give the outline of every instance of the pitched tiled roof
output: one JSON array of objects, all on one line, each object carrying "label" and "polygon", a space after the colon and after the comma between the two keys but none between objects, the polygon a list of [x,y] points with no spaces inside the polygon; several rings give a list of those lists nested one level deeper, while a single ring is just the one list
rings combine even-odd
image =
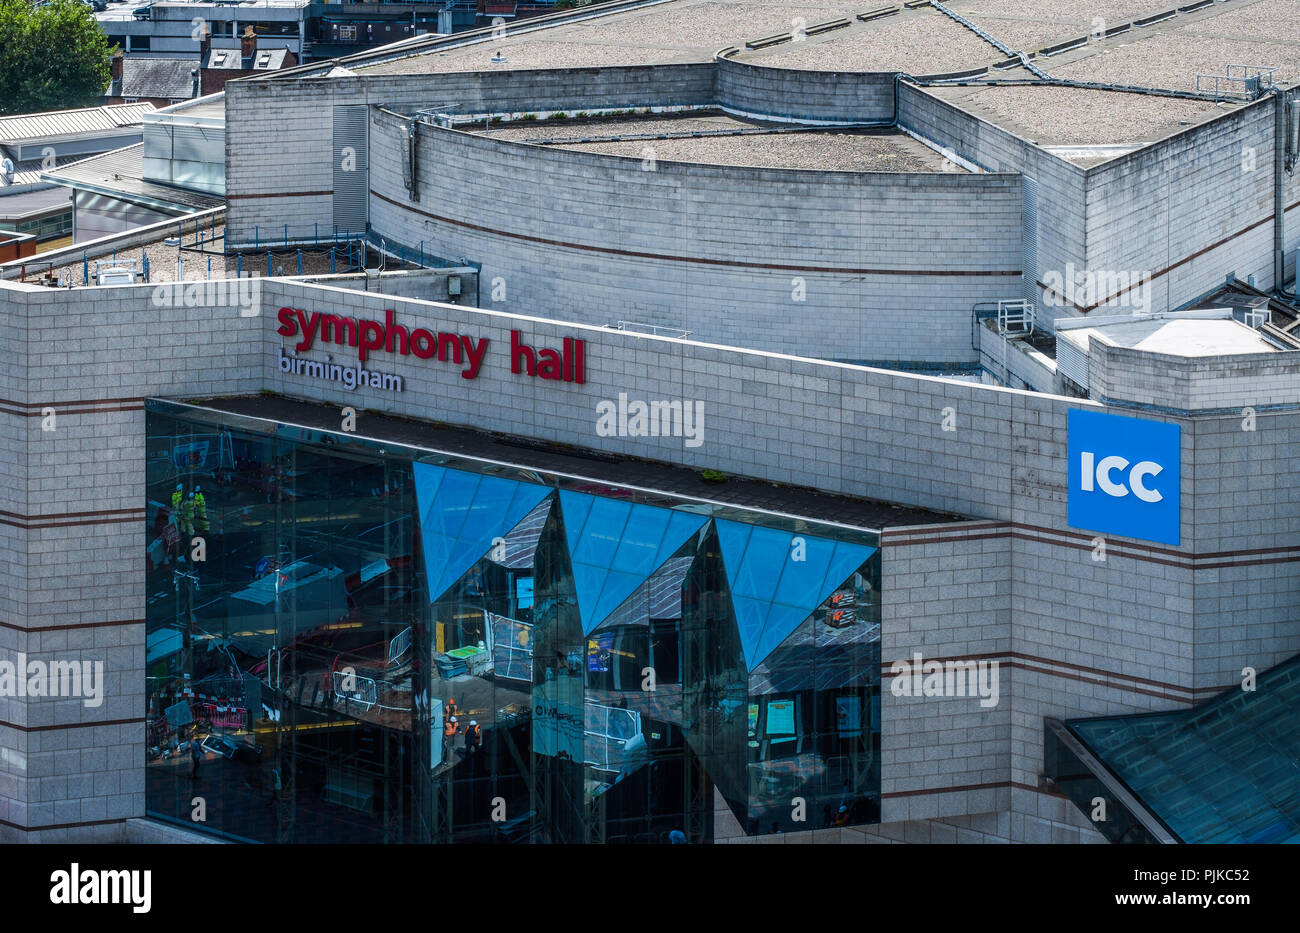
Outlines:
[{"label": "pitched tiled roof", "polygon": [[122,77],[112,82],[109,92],[110,97],[122,97],[176,99],[189,99],[195,96],[195,76],[191,73],[199,67],[198,59],[150,58],[127,57],[122,60]]}]

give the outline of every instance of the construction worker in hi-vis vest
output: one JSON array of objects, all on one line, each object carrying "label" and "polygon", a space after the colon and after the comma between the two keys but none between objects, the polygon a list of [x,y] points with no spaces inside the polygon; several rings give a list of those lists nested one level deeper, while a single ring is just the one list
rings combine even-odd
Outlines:
[{"label": "construction worker in hi-vis vest", "polygon": [[171,500],[173,514],[177,513],[181,505],[184,496],[182,483],[178,483],[175,490],[172,495]]},{"label": "construction worker in hi-vis vest", "polygon": [[193,496],[197,523],[197,527],[200,533],[206,533],[208,529],[208,522],[206,512],[206,501],[204,496],[201,491],[201,486],[196,486]]},{"label": "construction worker in hi-vis vest", "polygon": [[190,493],[188,497],[181,503],[180,508],[179,526],[182,534],[186,539],[194,535],[194,515],[195,511],[194,494]]}]

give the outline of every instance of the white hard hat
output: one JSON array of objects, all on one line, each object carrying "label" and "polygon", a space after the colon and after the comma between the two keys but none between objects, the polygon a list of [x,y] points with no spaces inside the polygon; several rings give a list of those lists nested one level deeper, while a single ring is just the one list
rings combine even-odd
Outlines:
[{"label": "white hard hat", "polygon": [[454,723],[458,722],[457,717],[453,716],[450,721]]},{"label": "white hard hat", "polygon": [[477,726],[477,722],[475,720],[471,720],[471,721],[470,725]]}]

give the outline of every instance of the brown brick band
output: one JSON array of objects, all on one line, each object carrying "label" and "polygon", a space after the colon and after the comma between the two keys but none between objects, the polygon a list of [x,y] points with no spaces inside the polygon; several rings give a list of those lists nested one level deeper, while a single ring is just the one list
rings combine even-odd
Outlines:
[{"label": "brown brick band", "polygon": [[656,253],[583,244],[500,230],[435,214],[389,198],[372,189],[372,195],[395,206],[438,222],[499,237],[581,251],[633,258],[737,268],[850,275],[965,277],[1020,277],[1020,270],[986,270],[888,269],[814,266],[806,265],[762,263]]}]

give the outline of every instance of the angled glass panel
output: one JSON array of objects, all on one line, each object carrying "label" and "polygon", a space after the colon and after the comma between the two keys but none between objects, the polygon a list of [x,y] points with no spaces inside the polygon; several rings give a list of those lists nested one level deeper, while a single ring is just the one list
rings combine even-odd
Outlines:
[{"label": "angled glass panel", "polygon": [[494,476],[475,474],[417,462],[414,466],[430,602],[437,601],[451,585],[491,549],[494,541],[512,529],[550,493],[547,487]]},{"label": "angled glass panel", "polygon": [[822,603],[837,587],[874,553],[876,548],[718,519],[716,523],[748,668],[752,671]]},{"label": "angled glass panel", "polygon": [[589,635],[691,536],[708,520],[704,516],[618,500],[594,497],[561,489],[560,498],[584,633]]}]

